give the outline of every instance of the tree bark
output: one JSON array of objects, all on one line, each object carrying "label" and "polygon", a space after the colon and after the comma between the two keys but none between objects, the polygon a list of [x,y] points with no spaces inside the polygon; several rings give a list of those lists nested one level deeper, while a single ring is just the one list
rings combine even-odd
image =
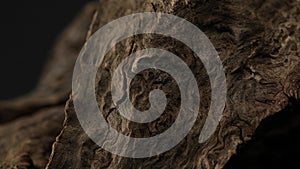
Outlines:
[{"label": "tree bark", "polygon": [[[50,169],[69,168],[79,169],[104,168],[114,169],[127,168],[223,168],[236,151],[238,145],[248,142],[263,119],[282,110],[292,103],[291,99],[300,100],[300,2],[296,0],[263,0],[247,1],[237,0],[233,1],[167,0],[128,0],[124,1],[114,0],[107,0],[96,3],[91,3],[61,37],[43,76],[38,88],[30,95],[10,102],[0,103],[0,117],[2,123],[8,123],[0,125],[1,136],[0,143],[4,149],[0,151],[1,168],[20,166],[24,168],[41,168],[45,165],[49,150],[49,143],[54,142],[49,160],[46,167]],[[161,48],[171,51],[184,60],[194,73],[201,93],[201,105],[198,117],[194,126],[186,138],[178,145],[172,149],[160,155],[148,158],[138,159],[127,158],[115,155],[106,151],[93,142],[85,133],[81,127],[75,113],[72,97],[68,100],[65,109],[65,120],[62,126],[58,125],[63,111],[61,107],[71,89],[71,77],[75,60],[86,37],[89,38],[93,33],[106,24],[120,17],[139,12],[162,12],[172,14],[183,18],[199,27],[208,37],[218,52],[224,67],[227,83],[227,99],[225,111],[216,131],[206,142],[199,144],[197,139],[205,121],[210,103],[210,85],[207,73],[201,61],[196,59],[193,52],[181,43],[171,38],[148,34],[131,37],[118,44],[105,56],[104,63],[99,69],[96,81],[97,100],[100,108],[111,126],[126,135],[137,137],[148,137],[161,133],[174,122],[178,110],[181,100],[168,100],[168,104],[175,105],[170,107],[170,112],[162,116],[154,123],[140,125],[129,121],[120,116],[112,102],[110,90],[110,84],[112,73],[119,63],[120,57],[127,56],[144,48]],[[178,91],[176,84],[161,73],[148,69],[132,82],[132,89],[133,105],[148,108],[149,102],[141,102],[149,97],[139,93],[150,90],[146,85],[142,85],[145,81],[166,88],[165,92]],[[21,124],[25,124],[30,128],[22,133],[20,129]],[[21,135],[25,139],[8,142],[12,137],[17,138]],[[61,128],[58,138],[53,139]],[[27,144],[28,140],[34,140],[32,144]],[[46,125],[51,123],[51,127],[40,127]],[[24,116],[29,116],[21,119],[13,120]],[[55,111],[58,117],[52,116]],[[53,118],[41,120],[49,116]],[[148,77],[153,72],[153,77]],[[32,151],[36,149],[41,151]]]}]

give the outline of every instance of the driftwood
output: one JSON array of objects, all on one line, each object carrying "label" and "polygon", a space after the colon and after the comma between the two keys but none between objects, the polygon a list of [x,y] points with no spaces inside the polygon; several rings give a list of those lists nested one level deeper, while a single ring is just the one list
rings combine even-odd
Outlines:
[{"label": "driftwood", "polygon": [[[286,108],[288,104],[293,104],[292,100],[300,99],[300,2],[296,0],[283,1],[279,0],[234,1],[164,0],[128,0],[124,1],[112,0],[89,4],[82,13],[61,36],[36,90],[30,95],[11,101],[0,103],[0,148],[0,168],[42,168],[47,164],[46,168],[52,169],[67,168],[79,168],[83,169],[98,168],[223,168],[236,151],[238,145],[243,144],[249,141],[262,120],[269,116],[279,112]],[[118,44],[105,58],[104,63],[99,69],[96,81],[97,100],[100,108],[112,127],[125,134],[136,137],[148,137],[163,132],[176,118],[176,113],[171,113],[178,111],[178,100],[168,100],[170,111],[153,123],[142,125],[133,123],[121,117],[112,103],[110,91],[111,74],[119,62],[118,57],[127,56],[134,52],[146,48],[163,48],[175,53],[186,62],[193,72],[197,74],[196,79],[200,87],[201,101],[200,113],[193,128],[185,139],[178,145],[169,151],[154,157],[139,159],[134,159],[117,156],[106,151],[90,140],[81,127],[75,113],[72,97],[67,101],[65,112],[65,120],[63,124],[59,125],[62,120],[64,102],[71,89],[71,77],[75,60],[85,40],[106,23],[125,15],[145,11],[169,13],[184,18],[199,27],[209,38],[220,55],[226,74],[228,91],[225,111],[216,131],[206,142],[199,144],[197,140],[206,118],[210,101],[210,86],[207,74],[201,62],[195,58],[193,52],[181,43],[172,39],[151,34],[136,36],[127,39]],[[140,94],[141,90],[149,91],[149,86],[141,85],[146,82],[160,86],[167,92],[179,90],[173,81],[165,77],[162,73],[148,70],[139,75],[131,84],[137,90],[132,90],[133,104],[144,109],[149,108],[149,102],[140,102],[147,99],[147,95]],[[53,142],[50,158],[50,145]],[[55,141],[55,136],[60,132],[58,136]]]}]

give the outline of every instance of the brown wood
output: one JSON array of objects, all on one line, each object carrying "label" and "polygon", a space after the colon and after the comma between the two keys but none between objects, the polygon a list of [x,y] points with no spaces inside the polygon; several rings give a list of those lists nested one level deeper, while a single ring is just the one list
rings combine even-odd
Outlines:
[{"label": "brown wood", "polygon": [[[231,1],[169,0],[128,0],[124,1],[114,0],[107,0],[90,4],[70,27],[66,30],[58,44],[46,70],[51,72],[48,76],[44,74],[37,90],[30,96],[13,101],[0,104],[0,119],[7,123],[0,126],[0,131],[8,130],[13,131],[0,138],[1,147],[5,147],[0,153],[5,155],[0,156],[0,167],[21,165],[25,168],[35,167],[42,168],[49,151],[40,158],[38,153],[29,149],[36,148],[45,151],[49,150],[49,140],[54,141],[54,134],[62,128],[53,145],[52,151],[47,165],[48,169],[70,168],[74,169],[107,168],[111,169],[132,168],[222,168],[236,152],[237,146],[250,140],[255,130],[263,119],[280,111],[287,107],[291,99],[300,99],[300,2],[296,0],[261,0],[249,1],[239,0]],[[201,96],[201,104],[200,113],[194,127],[183,141],[177,146],[161,155],[143,159],[130,159],[111,154],[92,142],[82,129],[77,119],[73,104],[72,97],[68,100],[65,110],[66,114],[63,126],[53,124],[52,128],[36,128],[45,123],[40,114],[49,115],[55,110],[59,110],[70,90],[72,69],[77,55],[87,34],[88,36],[107,23],[124,15],[145,11],[169,13],[186,19],[199,27],[209,38],[220,55],[226,74],[228,89],[226,107],[223,117],[214,135],[206,142],[199,144],[197,140],[207,115],[210,99],[210,86],[207,74],[201,62],[195,58],[193,53],[181,43],[172,39],[156,35],[147,35],[135,36],[119,43],[105,58],[104,64],[100,67],[96,81],[96,88],[99,105],[111,126],[128,135],[138,137],[148,137],[162,132],[174,121],[178,108],[179,100],[171,100],[170,113],[162,116],[157,122],[144,125],[137,125],[119,116],[112,102],[110,95],[110,84],[111,74],[121,60],[117,58],[127,56],[136,51],[151,47],[159,47],[174,52],[186,62],[196,76]],[[148,102],[139,102],[139,100],[147,100],[148,96],[138,94],[142,90],[150,90],[146,86],[140,85],[146,81],[168,86],[165,92],[178,91],[174,81],[164,78],[163,74],[158,73],[152,78],[148,76],[154,70],[149,70],[140,74],[140,78],[135,78],[131,85],[137,87],[131,94],[133,98],[140,98],[133,102],[134,106],[149,107]],[[10,120],[27,116],[24,120],[34,131],[26,130],[27,134],[40,130],[45,132],[36,134],[41,145],[27,146],[28,151],[20,151],[25,139],[19,142],[12,142],[6,141],[21,132],[16,126],[21,123],[19,119],[12,121]],[[42,134],[52,130],[51,134]],[[163,81],[156,81],[159,77]],[[17,161],[13,159],[20,156]]]}]

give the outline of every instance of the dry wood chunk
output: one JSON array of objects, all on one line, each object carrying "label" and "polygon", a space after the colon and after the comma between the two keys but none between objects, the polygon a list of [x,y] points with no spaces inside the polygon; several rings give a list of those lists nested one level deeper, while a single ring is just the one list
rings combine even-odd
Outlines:
[{"label": "dry wood chunk", "polygon": [[[68,102],[66,111],[67,115],[64,127],[55,144],[47,168],[74,168],[78,169],[103,168],[117,169],[125,168],[222,168],[235,152],[238,145],[249,140],[262,120],[268,116],[278,112],[284,108],[289,100],[284,89],[291,87],[294,91],[287,95],[295,97],[294,81],[298,78],[300,55],[299,39],[300,35],[299,16],[300,4],[298,0],[284,1],[279,0],[235,1],[207,1],[193,0],[181,1],[149,0],[145,1],[131,0],[120,2],[116,0],[108,0],[100,3],[96,25],[92,27],[94,31],[106,23],[123,15],[144,11],[153,11],[170,13],[184,18],[198,26],[209,38],[219,53],[226,73],[228,90],[226,108],[216,132],[205,143],[199,144],[197,139],[204,123],[210,100],[209,90],[210,86],[201,62],[193,57],[193,53],[176,41],[153,35],[129,38],[116,46],[106,57],[96,79],[97,100],[100,108],[112,127],[131,136],[146,137],[163,131],[176,117],[175,113],[161,117],[158,123],[152,123],[148,125],[140,125],[134,124],[119,116],[111,100],[110,93],[110,86],[111,74],[121,60],[116,56],[127,56],[138,50],[151,47],[159,47],[171,50],[184,59],[193,72],[197,73],[196,80],[201,86],[200,90],[202,94],[200,111],[197,121],[187,137],[171,150],[155,157],[140,159],[133,159],[117,156],[106,151],[92,142],[82,129],[77,119],[72,99]],[[148,96],[140,95],[141,91],[148,91],[147,86],[140,86],[136,85],[148,79],[151,72],[140,73],[140,78],[133,82],[134,89],[131,94],[135,100],[147,100]],[[168,81],[169,91],[178,91],[172,81]],[[133,104],[142,107],[148,107],[147,101],[142,103],[137,101]],[[161,74],[156,74],[149,82],[155,82],[155,78],[162,78]],[[173,100],[172,105],[178,105],[180,100]],[[175,106],[169,108],[179,109]],[[288,84],[285,88],[283,83]]]}]

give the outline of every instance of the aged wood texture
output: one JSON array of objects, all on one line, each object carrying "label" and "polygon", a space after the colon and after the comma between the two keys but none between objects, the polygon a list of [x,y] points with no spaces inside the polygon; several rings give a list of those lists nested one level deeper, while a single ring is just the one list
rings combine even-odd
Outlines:
[{"label": "aged wood texture", "polygon": [[[124,1],[114,0],[107,0],[89,4],[82,13],[61,36],[36,90],[31,94],[15,100],[0,103],[0,168],[43,168],[48,161],[46,168],[52,169],[67,168],[78,169],[107,168],[111,169],[128,168],[188,168],[222,168],[236,152],[237,146],[250,140],[255,130],[263,119],[280,111],[294,100],[300,100],[300,0],[258,0],[250,1],[236,0],[232,1],[202,0],[128,0]],[[178,88],[173,79],[169,76],[157,70],[148,70],[140,73],[131,84],[131,96],[133,104],[142,110],[149,108],[148,93],[152,88],[159,88],[170,94],[166,111],[159,119],[152,123],[144,125],[133,123],[121,117],[112,103],[110,91],[110,82],[112,74],[121,60],[136,51],[151,47],[169,50],[185,61],[195,75],[198,83],[201,96],[201,105],[197,121],[187,137],[171,150],[158,156],[142,159],[133,159],[121,157],[107,152],[90,140],[81,127],[75,113],[72,97],[67,101],[65,112],[65,122],[61,125],[64,102],[71,90],[71,77],[75,60],[80,49],[86,37],[90,37],[97,29],[109,22],[122,16],[145,11],[170,13],[186,19],[196,25],[209,37],[219,54],[226,73],[228,92],[225,112],[216,132],[205,142],[199,145],[198,137],[206,118],[210,101],[210,86],[205,68],[200,60],[196,58],[193,52],[182,43],[168,37],[150,34],[135,36],[121,42],[106,55],[104,64],[100,66],[96,82],[97,99],[99,106],[110,125],[122,133],[134,137],[149,137],[162,132],[168,128],[176,118],[179,106],[179,96],[171,93],[178,93]],[[53,141],[50,158],[48,158]],[[56,139],[55,136],[60,133]]]},{"label": "aged wood texture", "polygon": [[[176,40],[155,35],[135,36],[120,43],[105,57],[104,64],[100,67],[96,82],[96,88],[99,106],[110,125],[124,134],[136,137],[148,137],[164,131],[174,121],[178,107],[178,100],[168,100],[173,106],[169,107],[167,113],[154,122],[147,125],[140,125],[130,122],[119,115],[111,101],[110,82],[113,71],[124,57],[138,50],[151,47],[157,47],[169,50],[176,54],[187,63],[196,76],[202,96],[202,104],[196,124],[188,136],[177,146],[171,150],[158,156],[142,159],[131,159],[118,156],[105,151],[90,140],[80,126],[75,113],[72,98],[68,101],[66,108],[66,120],[62,131],[54,145],[52,153],[47,168],[108,168],[112,169],[129,168],[222,168],[236,151],[237,145],[247,142],[251,137],[261,120],[285,108],[290,98],[299,98],[299,92],[300,16],[300,2],[296,0],[284,1],[279,0],[233,1],[209,1],[191,0],[181,1],[177,0],[167,1],[161,0],[145,1],[131,0],[125,1],[110,0],[100,1],[97,21],[92,28],[92,33],[105,24],[121,16],[137,12],[153,11],[173,14],[184,18],[198,26],[210,39],[219,53],[227,76],[228,92],[226,108],[224,115],[214,135],[203,144],[199,144],[197,138],[203,125],[209,104],[210,98],[209,82],[204,68],[199,60],[195,59],[194,54],[182,44]],[[167,92],[178,91],[174,82],[164,75],[148,69],[132,82],[132,91],[131,95],[134,106],[144,109],[148,107],[147,95],[141,94],[141,91],[148,91],[151,87],[142,84],[155,84]]]}]

